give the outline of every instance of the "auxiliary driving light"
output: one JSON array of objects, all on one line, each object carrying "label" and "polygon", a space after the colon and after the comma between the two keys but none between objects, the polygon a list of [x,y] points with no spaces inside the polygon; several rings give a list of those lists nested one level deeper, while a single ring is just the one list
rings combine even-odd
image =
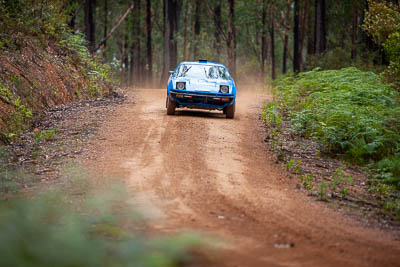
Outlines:
[{"label": "auxiliary driving light", "polygon": [[185,88],[185,82],[177,82],[176,84],[176,88],[180,90],[184,90]]},{"label": "auxiliary driving light", "polygon": [[223,93],[229,93],[229,86],[223,85],[221,85],[220,88],[220,92]]}]

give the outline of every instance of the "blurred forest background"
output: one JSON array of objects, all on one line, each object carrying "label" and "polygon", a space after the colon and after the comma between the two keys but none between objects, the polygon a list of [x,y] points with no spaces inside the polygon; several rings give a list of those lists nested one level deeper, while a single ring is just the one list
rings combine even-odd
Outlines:
[{"label": "blurred forest background", "polygon": [[[180,61],[204,58],[226,64],[235,78],[262,81],[268,77],[274,79],[279,75],[292,71],[297,72],[313,69],[318,66],[324,69],[336,69],[348,66],[356,66],[362,69],[379,69],[389,64],[389,59],[383,48],[382,40],[375,42],[372,36],[364,26],[371,5],[375,5],[381,1],[351,0],[228,0],[121,0],[116,1],[104,0],[57,0],[59,12],[64,12],[68,28],[76,34],[83,33],[90,52],[100,57],[104,62],[117,64],[122,85],[147,86],[161,86],[166,81],[169,70],[173,70]],[[390,9],[398,10],[399,1],[395,0],[384,4]],[[50,1],[44,0],[31,1],[40,9]],[[8,1],[14,6],[26,1]]]}]

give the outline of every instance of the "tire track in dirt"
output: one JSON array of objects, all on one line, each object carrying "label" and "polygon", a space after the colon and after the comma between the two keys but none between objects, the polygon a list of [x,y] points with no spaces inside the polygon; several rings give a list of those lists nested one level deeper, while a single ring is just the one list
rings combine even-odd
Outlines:
[{"label": "tire track in dirt", "polygon": [[[178,111],[176,116],[167,116],[165,109],[165,90],[138,90],[133,92],[136,105],[123,105],[101,129],[101,141],[93,149],[93,153],[99,155],[98,161],[86,162],[99,173],[122,178],[132,192],[130,203],[151,220],[152,227],[158,231],[175,232],[188,228],[215,234],[227,240],[230,245],[217,256],[210,256],[217,266],[400,266],[400,243],[388,234],[378,230],[362,228],[358,223],[328,208],[325,204],[316,202],[306,197],[295,189],[295,181],[290,180],[271,160],[262,142],[263,132],[257,117],[261,104],[268,96],[252,91],[241,91],[238,98],[237,115],[234,120],[225,119],[221,112],[193,111]],[[289,244],[292,248],[280,248]]]}]

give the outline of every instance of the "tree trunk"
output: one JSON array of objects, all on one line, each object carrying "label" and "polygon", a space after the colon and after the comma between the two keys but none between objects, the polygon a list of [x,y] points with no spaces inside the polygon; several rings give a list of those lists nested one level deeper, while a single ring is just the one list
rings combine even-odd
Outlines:
[{"label": "tree trunk", "polygon": [[300,63],[299,56],[300,58],[299,43],[299,38],[299,14],[300,10],[299,1],[301,0],[295,0],[294,3],[295,3],[294,10],[294,43],[293,62],[293,71],[296,73],[300,72]]},{"label": "tree trunk", "polygon": [[183,60],[187,60],[187,39],[188,29],[189,15],[188,17],[189,11],[189,0],[186,1],[185,12],[185,18],[184,35],[183,52]]},{"label": "tree trunk", "polygon": [[122,44],[121,63],[122,68],[121,83],[122,84],[126,87],[129,83],[129,76],[130,72],[129,67],[128,48],[128,32],[125,27],[123,36],[124,35]]},{"label": "tree trunk", "polygon": [[326,48],[326,36],[325,15],[325,0],[315,0],[315,51],[318,55],[324,52]]},{"label": "tree trunk", "polygon": [[270,15],[270,31],[271,53],[271,78],[274,80],[276,78],[275,65],[275,34],[274,9],[274,5],[272,2],[271,6]]},{"label": "tree trunk", "polygon": [[[104,31],[103,38],[106,38],[108,33],[108,0],[104,0]],[[104,47],[106,47],[107,43],[107,39],[104,43]]]},{"label": "tree trunk", "polygon": [[221,0],[216,0],[214,11],[215,29],[215,41],[216,61],[219,62],[219,57],[221,53],[221,37],[219,31],[222,27],[221,24]]},{"label": "tree trunk", "polygon": [[234,48],[235,44],[235,36],[234,15],[234,9],[235,1],[233,0],[228,0],[229,4],[228,26],[227,50],[228,54],[228,65],[230,72],[233,77],[236,77],[236,73],[235,54]]},{"label": "tree trunk", "polygon": [[131,33],[132,41],[130,49],[131,59],[130,65],[131,67],[130,84],[134,86],[139,86],[141,83],[141,66],[140,61],[141,51],[140,38],[141,34],[140,15],[140,0],[134,0],[134,9],[132,13],[132,26],[133,28]]},{"label": "tree trunk", "polygon": [[356,54],[357,32],[358,34],[358,6],[353,6],[353,17],[352,34],[352,46],[351,55],[351,59],[355,60],[357,55]]},{"label": "tree trunk", "polygon": [[282,68],[282,72],[284,75],[287,71],[287,63],[288,51],[289,33],[289,24],[291,5],[291,0],[287,0],[286,3],[285,25],[284,41],[283,54]]},{"label": "tree trunk", "polygon": [[196,0],[195,5],[195,15],[194,20],[195,18],[194,25],[194,37],[193,52],[193,56],[196,61],[199,57],[199,47],[198,49],[199,44],[200,28],[201,30],[200,19],[200,0]]},{"label": "tree trunk", "polygon": [[300,34],[299,47],[299,59],[300,71],[302,70],[303,62],[303,53],[304,43],[306,31],[306,26],[308,14],[308,4],[309,0],[303,0],[304,6],[303,4],[303,9],[301,17],[301,22],[300,31],[299,36]]},{"label": "tree trunk", "polygon": [[147,0],[146,5],[146,29],[147,33],[146,50],[147,60],[146,64],[147,68],[146,67],[147,73],[147,82],[150,87],[152,87],[152,78],[153,80],[152,74],[153,70],[152,51],[152,33],[151,4],[151,0]]},{"label": "tree trunk", "polygon": [[315,46],[314,37],[315,33],[313,25],[314,20],[312,19],[314,14],[313,13],[309,11],[308,13],[307,26],[307,55],[309,56],[315,54]]},{"label": "tree trunk", "polygon": [[267,4],[267,0],[263,0],[262,17],[262,25],[261,44],[261,81],[263,82],[265,78],[265,64],[267,56],[267,25],[266,20]]},{"label": "tree trunk", "polygon": [[87,43],[88,47],[90,53],[94,53],[95,47],[95,24],[93,18],[94,8],[95,4],[95,0],[85,0],[85,14],[84,18],[85,22],[85,31],[86,37],[88,44]]},{"label": "tree trunk", "polygon": [[170,51],[174,49],[172,41],[174,36],[174,28],[173,13],[174,13],[172,0],[164,0],[164,56],[164,64],[160,82],[163,87],[168,78],[169,74],[168,72],[171,70],[171,54],[173,54],[174,53]]}]

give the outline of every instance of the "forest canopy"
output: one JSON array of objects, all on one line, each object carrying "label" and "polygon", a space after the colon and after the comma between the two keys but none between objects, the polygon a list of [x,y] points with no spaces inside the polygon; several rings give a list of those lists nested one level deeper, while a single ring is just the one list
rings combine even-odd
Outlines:
[{"label": "forest canopy", "polygon": [[175,68],[180,61],[204,58],[225,64],[235,78],[257,79],[263,81],[291,71],[296,72],[307,71],[317,67],[324,69],[335,69],[352,66],[365,70],[381,71],[390,66],[387,72],[392,78],[399,75],[398,48],[400,17],[398,1],[349,0],[248,0],[121,0],[117,1],[103,0],[15,0],[0,0],[2,33],[24,31],[34,35],[49,34],[57,38],[63,31],[70,31],[76,34],[83,33],[90,52],[100,57],[104,62],[118,64],[122,84],[140,86],[156,86],[167,79],[168,71]]}]

